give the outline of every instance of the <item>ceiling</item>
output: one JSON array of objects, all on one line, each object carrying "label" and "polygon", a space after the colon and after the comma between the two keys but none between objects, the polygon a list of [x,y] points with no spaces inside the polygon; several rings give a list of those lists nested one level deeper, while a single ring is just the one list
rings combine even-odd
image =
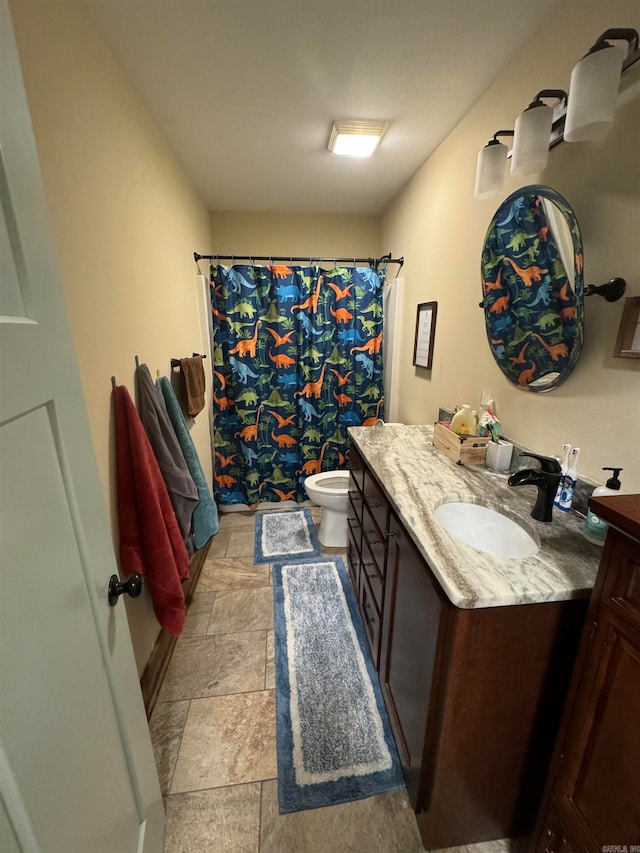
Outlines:
[{"label": "ceiling", "polygon": [[[377,214],[381,212],[429,155],[452,130],[503,67],[537,27],[555,0],[332,0],[87,0],[95,25],[210,209],[260,212]],[[388,120],[390,125],[378,151],[368,161],[337,157],[326,150],[333,118]]]}]

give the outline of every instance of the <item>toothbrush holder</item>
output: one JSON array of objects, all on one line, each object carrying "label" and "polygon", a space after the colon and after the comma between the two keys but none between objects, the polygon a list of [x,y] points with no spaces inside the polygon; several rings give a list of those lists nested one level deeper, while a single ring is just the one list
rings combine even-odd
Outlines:
[{"label": "toothbrush holder", "polygon": [[489,442],[486,447],[486,453],[485,466],[489,469],[498,473],[507,473],[510,468],[513,451],[513,445],[500,439],[499,443]]}]

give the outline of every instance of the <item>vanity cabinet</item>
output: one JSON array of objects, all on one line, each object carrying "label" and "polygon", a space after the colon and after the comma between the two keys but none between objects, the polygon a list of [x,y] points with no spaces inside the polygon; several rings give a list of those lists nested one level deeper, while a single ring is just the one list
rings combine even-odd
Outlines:
[{"label": "vanity cabinet", "polygon": [[587,599],[462,610],[452,604],[376,478],[356,448],[352,446],[348,546],[349,575],[355,591],[413,807],[426,850],[530,834],[532,832],[586,611]]},{"label": "vanity cabinet", "polygon": [[591,851],[599,853],[608,846],[617,845],[620,850],[640,843],[640,495],[591,499],[594,510],[611,525],[608,533],[585,627],[571,690],[555,752],[533,850],[543,853],[559,851]]}]

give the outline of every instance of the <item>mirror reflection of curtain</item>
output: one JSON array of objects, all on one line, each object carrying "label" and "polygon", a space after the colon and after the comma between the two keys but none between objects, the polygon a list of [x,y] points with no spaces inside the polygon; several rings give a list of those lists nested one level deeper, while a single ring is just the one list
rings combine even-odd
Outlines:
[{"label": "mirror reflection of curtain", "polygon": [[535,194],[516,197],[507,206],[503,206],[485,242],[482,261],[485,320],[489,339],[494,356],[507,376],[523,389],[537,383],[544,388],[547,381],[551,383],[568,368],[578,341],[579,329],[576,316],[576,299],[573,274],[573,250],[566,247],[562,228],[547,216],[543,198]]},{"label": "mirror reflection of curtain", "polygon": [[552,236],[561,259],[563,266],[571,287],[574,291],[573,271],[574,267],[574,253],[572,236],[565,218],[561,210],[553,204],[550,200],[542,198],[541,202],[549,227],[549,232]]},{"label": "mirror reflection of curtain", "polygon": [[382,296],[384,273],[365,267],[341,267],[325,271],[316,266],[273,265],[266,267],[238,264],[228,268],[212,265],[210,286],[213,323],[215,498],[221,504],[307,500],[303,479],[322,470],[345,468],[348,452],[347,426],[359,425],[383,416],[382,336],[383,320]]}]

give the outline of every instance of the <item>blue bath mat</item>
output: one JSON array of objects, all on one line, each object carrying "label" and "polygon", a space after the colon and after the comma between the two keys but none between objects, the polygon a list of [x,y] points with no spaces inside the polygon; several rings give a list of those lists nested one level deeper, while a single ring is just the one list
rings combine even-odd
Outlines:
[{"label": "blue bath mat", "polygon": [[310,509],[299,509],[297,510],[273,511],[259,512],[256,517],[254,548],[254,563],[267,563],[284,560],[304,560],[321,556],[320,546]]},{"label": "blue bath mat", "polygon": [[280,814],[360,799],[403,786],[404,780],[378,682],[354,596],[341,558],[317,562],[287,563],[274,566],[274,592],[278,793]]}]

